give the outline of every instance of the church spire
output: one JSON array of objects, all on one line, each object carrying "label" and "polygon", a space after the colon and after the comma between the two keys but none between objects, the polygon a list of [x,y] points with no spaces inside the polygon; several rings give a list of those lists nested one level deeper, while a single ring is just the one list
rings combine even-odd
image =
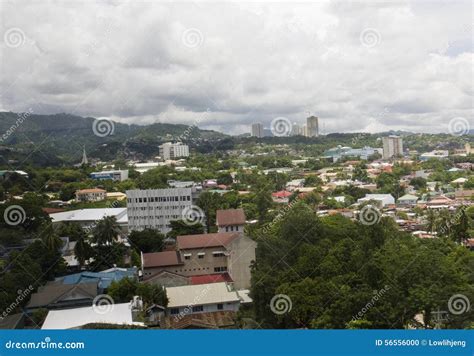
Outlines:
[{"label": "church spire", "polygon": [[82,158],[81,165],[87,165],[88,163],[87,154],[86,156],[85,144],[83,147],[83,154]]}]

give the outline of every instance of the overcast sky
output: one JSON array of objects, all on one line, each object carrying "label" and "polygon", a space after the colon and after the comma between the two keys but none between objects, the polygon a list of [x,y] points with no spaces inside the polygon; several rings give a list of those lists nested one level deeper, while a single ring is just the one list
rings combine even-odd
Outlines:
[{"label": "overcast sky", "polygon": [[157,122],[193,124],[231,134],[248,133],[251,122],[261,122],[268,126],[273,118],[282,116],[302,125],[309,113],[320,117],[321,132],[379,131],[403,129],[419,132],[447,132],[448,122],[455,117],[465,117],[473,125],[473,10],[471,1],[363,1],[359,2],[325,1],[294,3],[218,2],[68,1],[1,1],[1,45],[0,109],[17,112],[30,110],[39,114],[67,112],[83,116],[107,117],[120,122],[143,124]]}]

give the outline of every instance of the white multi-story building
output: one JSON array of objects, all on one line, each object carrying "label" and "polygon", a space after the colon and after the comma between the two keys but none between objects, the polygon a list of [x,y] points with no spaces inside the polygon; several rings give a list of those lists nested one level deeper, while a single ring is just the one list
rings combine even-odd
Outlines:
[{"label": "white multi-story building", "polygon": [[168,142],[159,146],[159,153],[161,157],[165,160],[173,160],[180,157],[188,157],[189,155],[189,146],[182,143],[174,143]]},{"label": "white multi-story building", "polygon": [[382,142],[383,140],[383,159],[387,159],[398,156],[402,156],[403,154],[403,141],[401,137],[392,135],[391,136],[383,137]]},{"label": "white multi-story building", "polygon": [[[163,233],[167,233],[171,230],[169,226],[170,221],[175,220],[182,220],[186,208],[191,209],[193,202],[197,197],[198,191],[194,188],[171,188],[169,189],[126,190],[127,200],[127,207],[129,230],[142,230],[146,228],[150,228],[158,230]],[[195,213],[200,212],[197,209]]]},{"label": "white multi-story building", "polygon": [[259,138],[261,138],[264,136],[263,129],[263,125],[260,123],[253,123],[251,129],[251,136]]}]

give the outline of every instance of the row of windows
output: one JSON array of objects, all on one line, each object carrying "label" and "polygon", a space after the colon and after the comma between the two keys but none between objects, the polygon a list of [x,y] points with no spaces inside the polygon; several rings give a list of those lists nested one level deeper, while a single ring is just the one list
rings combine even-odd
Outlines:
[{"label": "row of windows", "polygon": [[[223,252],[214,252],[212,253],[213,257],[225,257],[225,253]],[[185,253],[184,256],[185,260],[190,260],[192,256],[192,253]],[[205,255],[205,253],[204,252],[200,252],[197,254],[198,258],[199,259],[203,259]]]},{"label": "row of windows", "polygon": [[145,207],[130,207],[129,206],[128,211],[132,212],[139,211],[145,211],[150,210],[148,211],[159,210],[182,210],[186,208],[188,206],[182,205],[174,205],[170,206],[165,206]]},{"label": "row of windows", "polygon": [[129,198],[127,199],[128,203],[133,203],[131,202],[137,203],[158,202],[170,202],[175,201],[173,202],[182,201],[191,201],[191,196],[187,195],[188,196],[175,196],[155,197],[133,198]]},{"label": "row of windows", "polygon": [[186,269],[175,270],[174,272],[177,273],[186,272],[199,271],[203,270],[201,271],[209,270],[209,267],[204,267],[202,268]]},{"label": "row of windows", "polygon": [[152,215],[148,216],[140,216],[132,217],[134,216],[129,216],[129,220],[130,222],[142,220],[158,220],[162,219],[175,220],[180,219],[183,217],[180,215],[161,215],[159,216]]},{"label": "row of windows", "polygon": [[[238,228],[238,226],[226,226],[225,231],[227,232],[232,231],[239,231]],[[234,229],[235,227],[235,230]]]}]

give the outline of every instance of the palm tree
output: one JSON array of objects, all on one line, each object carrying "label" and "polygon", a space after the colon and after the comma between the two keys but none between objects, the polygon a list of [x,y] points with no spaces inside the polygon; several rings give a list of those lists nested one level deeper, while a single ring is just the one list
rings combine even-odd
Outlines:
[{"label": "palm tree", "polygon": [[43,235],[42,239],[44,243],[50,251],[54,252],[58,252],[61,248],[63,246],[63,242],[59,237],[53,227],[51,223],[47,223],[43,224],[42,228],[42,232],[41,234]]},{"label": "palm tree", "polygon": [[92,235],[92,241],[100,246],[107,245],[111,245],[115,241],[116,241],[119,234],[120,228],[114,216],[108,216],[99,221],[93,230]]},{"label": "palm tree", "polygon": [[431,232],[432,234],[435,229],[438,217],[437,216],[436,212],[432,209],[428,209],[426,217],[427,223],[427,230]]},{"label": "palm tree", "polygon": [[438,214],[437,229],[438,235],[443,236],[449,236],[451,232],[452,218],[450,212],[446,209],[442,209]]},{"label": "palm tree", "polygon": [[74,249],[74,253],[78,262],[81,267],[85,264],[85,261],[89,259],[91,256],[93,252],[92,253],[92,248],[87,241],[85,237],[85,235],[77,240]]}]

